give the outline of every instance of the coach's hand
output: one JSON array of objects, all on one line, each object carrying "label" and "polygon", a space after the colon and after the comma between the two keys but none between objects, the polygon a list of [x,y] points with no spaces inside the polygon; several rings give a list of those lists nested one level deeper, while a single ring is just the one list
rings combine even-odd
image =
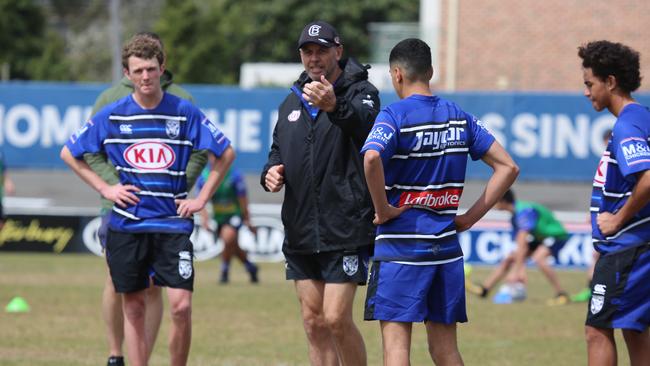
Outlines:
[{"label": "coach's hand", "polygon": [[115,203],[120,207],[125,208],[128,206],[137,204],[140,200],[133,192],[138,192],[141,190],[137,187],[132,185],[123,185],[118,183],[118,184],[112,186],[108,186],[100,192],[103,197]]},{"label": "coach's hand", "polygon": [[333,86],[325,77],[324,75],[321,75],[321,80],[308,83],[304,86],[302,97],[310,104],[326,112],[334,112],[336,105],[336,97]]},{"label": "coach's hand", "polygon": [[272,192],[277,192],[281,190],[284,184],[284,165],[280,164],[281,165],[276,165],[269,168],[265,176],[265,184],[267,189]]},{"label": "coach's hand", "polygon": [[201,211],[204,207],[206,203],[196,198],[191,199],[176,199],[175,203],[177,206],[177,213],[180,217],[187,218],[191,217],[195,213]]}]

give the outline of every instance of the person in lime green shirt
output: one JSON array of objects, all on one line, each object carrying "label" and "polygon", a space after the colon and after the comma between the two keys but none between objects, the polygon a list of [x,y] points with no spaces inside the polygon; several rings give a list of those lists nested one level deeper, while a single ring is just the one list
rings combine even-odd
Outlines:
[{"label": "person in lime green shirt", "polygon": [[561,305],[570,302],[568,295],[561,285],[556,273],[546,260],[551,256],[556,258],[561,248],[565,245],[568,235],[566,230],[549,209],[537,203],[525,201],[517,201],[512,190],[508,190],[495,206],[496,209],[512,213],[512,224],[516,247],[514,251],[507,256],[482,284],[478,285],[467,281],[466,286],[468,291],[485,298],[492,288],[502,279],[507,276],[506,281],[510,284],[520,283],[524,285],[527,281],[525,266],[527,258],[531,258],[549,281],[556,293],[555,297],[547,301],[547,305]]},{"label": "person in lime green shirt", "polygon": [[[124,365],[122,347],[124,340],[122,304],[121,294],[116,293],[110,276],[107,272],[102,298],[102,315],[107,328],[107,334],[109,349],[108,366],[115,366]],[[163,303],[160,286],[149,286],[146,298],[148,311],[146,315],[145,324],[147,331],[146,341],[149,354],[152,352],[161,322],[163,310]],[[106,106],[133,93],[134,89],[132,82],[125,76],[115,85],[102,92],[95,101],[91,115],[94,115]],[[103,180],[112,185],[119,184],[118,172],[103,153],[84,154],[84,160]],[[191,189],[207,162],[208,158],[206,151],[194,151],[191,155],[186,172],[188,189]],[[192,96],[183,88],[173,83],[173,76],[171,72],[165,69],[160,79],[161,86],[164,91],[190,101],[194,102]],[[101,210],[102,222],[98,234],[101,246],[105,248],[105,240],[108,227],[108,217],[115,203],[111,201],[101,197]],[[159,42],[162,48],[162,42],[157,34],[149,32],[141,32],[134,35],[148,37]]]},{"label": "person in lime green shirt", "polygon": [[[211,200],[212,210],[212,218],[217,224],[217,235],[222,239],[224,246],[221,256],[222,260],[220,282],[222,284],[227,284],[229,280],[230,263],[233,256],[237,257],[243,264],[248,272],[252,283],[258,283],[258,267],[249,260],[246,252],[239,246],[238,237],[238,230],[243,225],[247,226],[252,233],[256,234],[256,228],[251,224],[246,187],[243,175],[235,168],[231,168],[225,176],[223,182],[218,188]],[[202,226],[210,231],[210,215],[205,208],[202,212]],[[197,189],[201,187],[209,171],[206,167],[197,184]]]}]

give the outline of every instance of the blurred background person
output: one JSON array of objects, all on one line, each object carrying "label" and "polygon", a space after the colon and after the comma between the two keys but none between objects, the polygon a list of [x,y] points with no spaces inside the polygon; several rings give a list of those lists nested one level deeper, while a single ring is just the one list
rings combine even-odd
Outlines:
[{"label": "blurred background person", "polygon": [[525,270],[527,258],[531,258],[548,280],[556,293],[555,297],[547,301],[547,305],[560,305],[568,303],[570,299],[559,281],[557,274],[547,262],[548,258],[552,256],[557,259],[558,252],[565,244],[568,237],[568,233],[562,224],[557,220],[549,209],[537,203],[519,200],[515,200],[515,196],[512,190],[508,190],[495,206],[496,209],[507,211],[512,215],[511,222],[516,247],[479,286],[469,281],[466,285],[468,291],[483,298],[487,296],[493,287],[507,275],[506,282],[512,285],[518,283],[526,284],[527,278]]},{"label": "blurred background person", "polygon": [[[211,206],[211,216],[208,212],[207,207],[201,211],[202,225],[207,230],[214,231],[210,224],[212,218],[217,224],[216,234],[223,242],[224,247],[221,256],[222,262],[219,283],[228,284],[231,259],[235,256],[240,260],[248,272],[251,283],[258,283],[258,266],[249,261],[247,254],[239,245],[238,236],[239,230],[243,224],[256,236],[256,228],[251,224],[249,206],[245,180],[240,171],[233,167],[227,173],[222,183],[210,200]],[[197,190],[201,189],[209,172],[209,168],[205,168],[197,183]]]}]

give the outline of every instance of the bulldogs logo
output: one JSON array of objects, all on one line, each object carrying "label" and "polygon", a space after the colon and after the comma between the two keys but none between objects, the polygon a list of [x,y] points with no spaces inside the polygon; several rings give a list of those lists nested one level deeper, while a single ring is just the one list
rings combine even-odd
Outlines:
[{"label": "bulldogs logo", "polygon": [[343,259],[343,269],[345,273],[349,276],[351,276],[358,272],[358,256],[356,255],[351,255],[349,256],[344,256]]},{"label": "bulldogs logo", "polygon": [[173,139],[179,136],[180,132],[180,125],[179,121],[173,120],[167,120],[166,123],[166,132],[168,137],[172,139]]},{"label": "bulldogs logo", "polygon": [[191,255],[189,251],[180,251],[179,254],[179,265],[178,269],[179,271],[179,275],[184,279],[189,279],[192,275],[193,271]]}]

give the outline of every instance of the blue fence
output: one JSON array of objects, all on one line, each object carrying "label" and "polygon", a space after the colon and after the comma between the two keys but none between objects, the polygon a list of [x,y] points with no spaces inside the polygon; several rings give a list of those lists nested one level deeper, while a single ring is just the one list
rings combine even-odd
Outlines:
[{"label": "blue fence", "polygon": [[[504,145],[521,167],[520,179],[539,180],[590,181],[602,150],[602,134],[614,123],[614,117],[606,112],[596,113],[587,99],[579,94],[523,93],[457,93],[443,96],[457,102],[468,111],[478,116]],[[0,83],[0,143],[3,147],[9,168],[64,168],[58,156],[61,147],[70,135],[80,127],[89,115],[95,98],[108,85],[100,84],[45,83],[13,83]],[[216,123],[232,141],[238,153],[237,165],[247,173],[258,172],[265,163],[279,104],[288,93],[288,89],[264,89],[244,90],[234,87],[202,86],[192,85],[187,87],[208,117]],[[472,178],[486,178],[489,171],[481,163],[472,163],[467,174]],[[382,105],[386,105],[396,100],[394,93],[381,94]],[[650,105],[650,94],[636,97],[643,104]]]}]

